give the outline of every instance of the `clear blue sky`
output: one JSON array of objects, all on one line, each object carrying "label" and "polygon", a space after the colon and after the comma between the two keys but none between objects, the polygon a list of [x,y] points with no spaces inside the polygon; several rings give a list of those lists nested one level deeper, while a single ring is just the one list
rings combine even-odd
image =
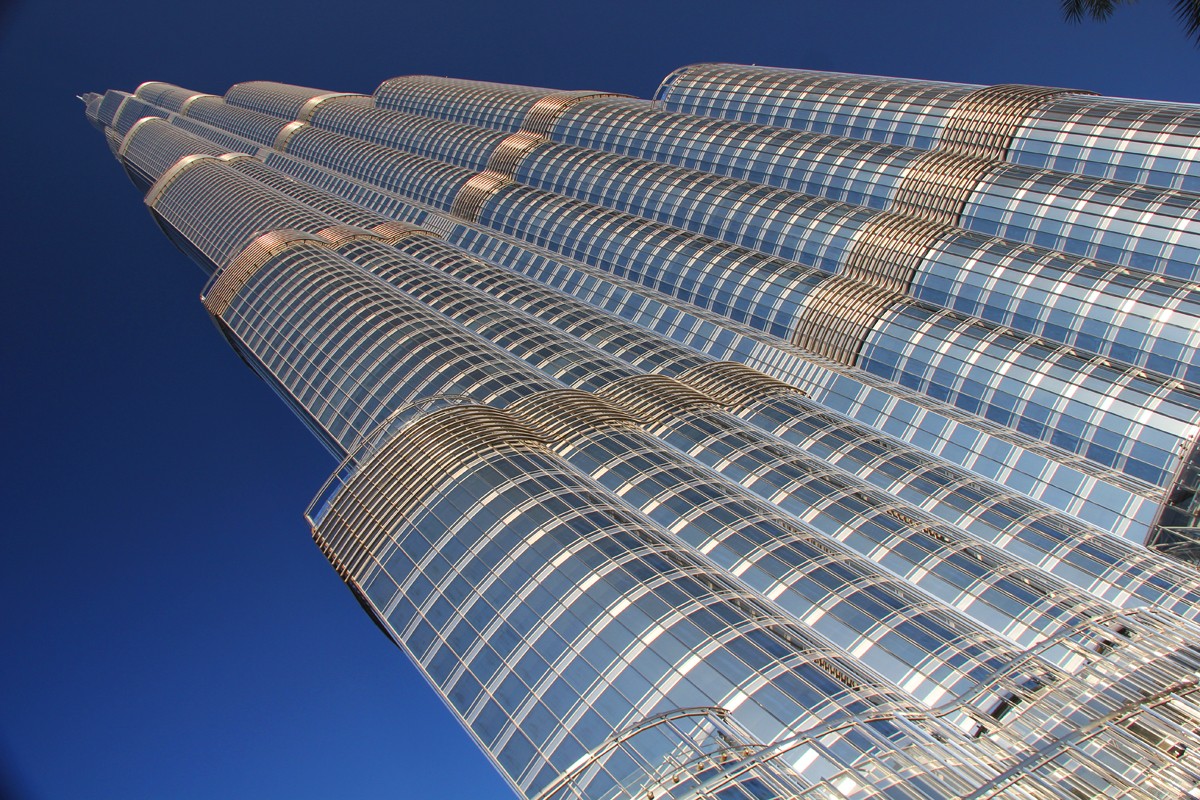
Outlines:
[{"label": "clear blue sky", "polygon": [[1083,88],[1116,95],[1200,102],[1199,53],[1175,27],[1167,0],[1145,0],[1104,25],[1067,26],[1053,0],[954,3],[943,0],[755,0],[579,3],[544,0],[392,2],[25,1],[0,6],[0,82],[3,86],[3,333],[5,469],[0,583],[0,796],[44,800],[95,798],[506,798],[508,790],[399,653],[370,623],[310,541],[301,513],[335,464],[227,347],[197,302],[203,275],[162,237],[73,95],[160,79],[217,95],[239,80],[270,79],[337,90],[369,92],[387,76],[422,73],[649,96],[665,73],[688,62],[719,60],[981,83],[1018,82]]}]

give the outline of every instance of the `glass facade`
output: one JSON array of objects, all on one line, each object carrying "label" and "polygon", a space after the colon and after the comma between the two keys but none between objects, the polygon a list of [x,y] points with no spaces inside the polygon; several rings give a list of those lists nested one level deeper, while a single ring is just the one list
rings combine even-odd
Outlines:
[{"label": "glass facade", "polygon": [[209,275],[200,298],[225,339],[341,462],[306,514],[315,542],[379,628],[420,670],[519,796],[544,800],[643,798],[1158,798],[1200,791],[1200,293],[1196,108],[1039,87],[967,85],[712,64],[672,72],[653,99],[420,76],[391,78],[370,96],[255,80],[217,96],[158,82],[80,98],[164,233]]}]

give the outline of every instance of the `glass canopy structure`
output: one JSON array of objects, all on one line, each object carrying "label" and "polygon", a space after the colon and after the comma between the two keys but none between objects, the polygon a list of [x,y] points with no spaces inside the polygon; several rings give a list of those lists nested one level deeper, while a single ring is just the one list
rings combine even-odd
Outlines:
[{"label": "glass canopy structure", "polygon": [[341,462],[306,514],[314,540],[379,628],[412,660],[519,796],[544,800],[643,798],[1200,798],[1200,264],[1200,108],[1033,86],[978,86],[707,63],[672,72],[651,99],[420,76],[388,79],[370,96],[266,82],[239,83],[220,97],[157,82],[80,98],[165,234],[208,274],[201,301],[230,345]]}]

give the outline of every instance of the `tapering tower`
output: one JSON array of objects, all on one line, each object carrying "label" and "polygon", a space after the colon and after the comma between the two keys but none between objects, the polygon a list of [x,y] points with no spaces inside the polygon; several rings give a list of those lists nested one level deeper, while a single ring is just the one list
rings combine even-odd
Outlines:
[{"label": "tapering tower", "polygon": [[315,542],[380,629],[411,659],[520,796],[545,800],[635,798],[1149,798],[1200,793],[1200,599],[1197,438],[1200,433],[1200,108],[1031,86],[973,86],[708,63],[670,74],[650,101],[599,91],[566,91],[419,76],[388,79],[371,96],[265,82],[238,83],[221,97],[162,83],[80,97],[159,226],[209,277],[200,295],[219,332],[341,462],[306,514]]}]

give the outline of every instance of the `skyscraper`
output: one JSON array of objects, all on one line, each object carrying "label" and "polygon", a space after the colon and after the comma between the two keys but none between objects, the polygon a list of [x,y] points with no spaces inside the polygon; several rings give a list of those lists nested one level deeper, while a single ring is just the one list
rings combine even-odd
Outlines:
[{"label": "skyscraper", "polygon": [[520,795],[541,798],[1166,797],[1200,793],[1200,656],[1196,441],[1200,430],[1200,295],[1197,291],[1200,109],[1028,86],[980,87],[724,65],[694,65],[667,76],[652,102],[595,91],[563,91],[416,76],[385,81],[371,97],[263,82],[236,84],[222,98],[156,82],[82,99],[163,231],[210,276],[201,296],[219,331],[342,462],[307,514],[315,541],[382,631],[405,651]]}]

